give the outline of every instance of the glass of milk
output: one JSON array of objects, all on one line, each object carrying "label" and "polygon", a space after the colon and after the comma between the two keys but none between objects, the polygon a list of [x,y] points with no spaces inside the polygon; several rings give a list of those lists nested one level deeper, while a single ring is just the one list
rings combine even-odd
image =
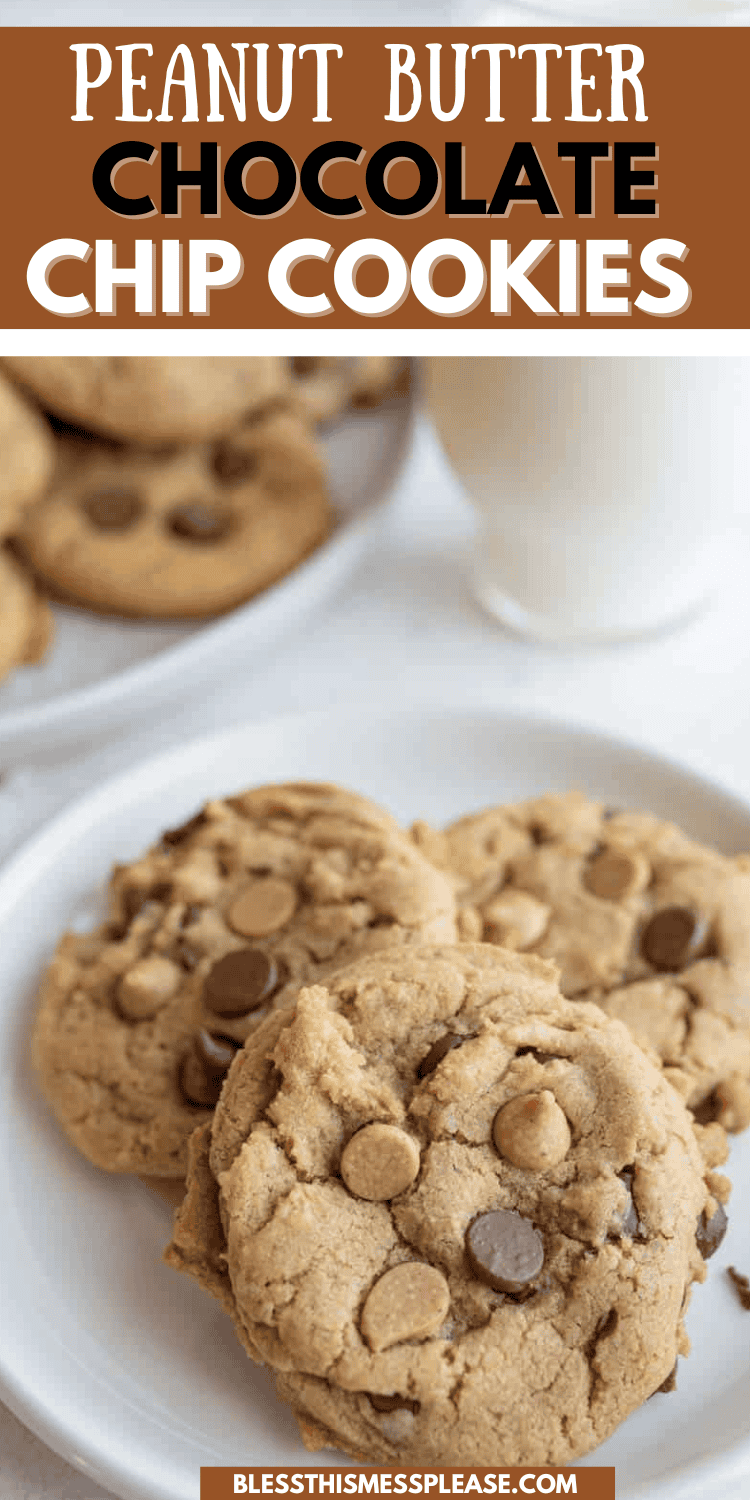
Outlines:
[{"label": "glass of milk", "polygon": [[738,357],[446,358],[427,360],[429,409],[449,460],[480,516],[471,572],[476,597],[493,615],[517,631],[550,642],[628,638],[664,628],[695,612],[720,587],[735,548],[747,496],[750,359]]}]

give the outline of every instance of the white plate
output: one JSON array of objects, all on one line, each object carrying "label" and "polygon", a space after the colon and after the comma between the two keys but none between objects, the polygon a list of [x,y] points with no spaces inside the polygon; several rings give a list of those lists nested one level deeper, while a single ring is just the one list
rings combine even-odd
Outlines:
[{"label": "white plate", "polygon": [[[419,814],[439,822],[484,804],[577,785],[618,804],[648,807],[729,852],[750,848],[750,807],[702,776],[600,734],[540,720],[478,712],[412,711],[364,714],[346,710],[252,725],[163,755],[104,785],[54,821],[7,866],[0,880],[0,1263],[0,1396],[55,1450],[127,1500],[195,1500],[201,1464],[320,1465],[338,1461],[327,1454],[306,1457],[289,1412],[275,1400],[269,1378],[247,1361],[221,1311],[197,1288],[159,1263],[170,1227],[168,1208],[137,1180],[109,1178],[80,1159],[50,1120],[29,1076],[26,1043],[35,982],[60,930],[84,910],[113,860],[132,857],[164,827],[188,816],[205,797],[268,780],[330,778],[369,793],[405,821]],[[618,1500],[706,1500],[707,1495],[738,1496],[750,1481],[750,1327],[723,1273],[729,1263],[750,1271],[750,1218],[740,1205],[750,1183],[750,1133],[733,1143],[731,1168],[737,1197],[728,1237],[710,1265],[707,1287],[697,1289],[688,1318],[694,1355],[680,1364],[678,1393],[650,1400],[589,1462],[617,1465]]]},{"label": "white plate", "polygon": [[105,618],[83,609],[55,605],[56,635],[53,646],[40,665],[19,669],[0,685],[0,754],[24,754],[103,732],[110,733],[137,708],[138,715],[194,689],[210,675],[232,667],[251,670],[252,660],[309,614],[343,582],[367,550],[410,446],[416,395],[406,397],[395,397],[371,412],[346,414],[323,433],[331,490],[339,524],[329,540],[288,576],[245,605],[212,622],[163,622]]}]

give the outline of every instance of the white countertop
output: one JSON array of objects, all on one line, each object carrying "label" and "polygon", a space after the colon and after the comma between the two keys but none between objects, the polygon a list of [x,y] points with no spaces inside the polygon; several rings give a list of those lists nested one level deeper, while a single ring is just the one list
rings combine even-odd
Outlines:
[{"label": "white countertop", "polygon": [[[428,426],[418,425],[414,452],[369,557],[343,591],[306,624],[304,630],[270,650],[266,665],[255,663],[239,681],[230,675],[211,692],[112,742],[102,741],[57,755],[52,745],[42,759],[0,765],[0,860],[71,798],[156,750],[243,720],[351,702],[353,684],[372,703],[466,704],[533,710],[618,733],[687,762],[750,798],[750,588],[750,531],[738,537],[735,575],[719,581],[717,602],[689,625],[660,638],[610,648],[556,650],[537,646],[506,634],[474,604],[465,581],[464,560],[474,521],[446,467]],[[104,1492],[53,1455],[0,1406],[0,1500],[102,1500]]]}]

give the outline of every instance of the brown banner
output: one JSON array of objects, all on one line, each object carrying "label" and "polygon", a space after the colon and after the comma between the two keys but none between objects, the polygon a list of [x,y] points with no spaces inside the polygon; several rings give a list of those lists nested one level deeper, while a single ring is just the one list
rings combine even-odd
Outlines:
[{"label": "brown banner", "polygon": [[319,1496],[340,1495],[438,1496],[451,1495],[501,1496],[506,1495],[575,1495],[580,1500],[615,1500],[615,1469],[610,1467],[564,1468],[446,1468],[431,1470],[408,1468],[259,1468],[203,1467],[201,1471],[200,1500],[230,1500],[238,1494],[249,1495]]},{"label": "brown banner", "polygon": [[742,178],[747,139],[745,101],[750,49],[748,28],[391,29],[87,28],[3,28],[2,188],[6,211],[0,262],[0,327],[509,328],[745,328],[750,326],[750,294],[744,269],[749,208]]}]

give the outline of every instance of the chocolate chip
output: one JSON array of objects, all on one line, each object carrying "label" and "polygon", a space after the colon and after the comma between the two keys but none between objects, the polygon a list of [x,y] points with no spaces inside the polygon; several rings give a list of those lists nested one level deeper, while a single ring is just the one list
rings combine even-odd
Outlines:
[{"label": "chocolate chip", "polygon": [[616,1330],[619,1319],[619,1315],[616,1308],[613,1307],[599,1319],[595,1332],[596,1341],[609,1336]]},{"label": "chocolate chip", "polygon": [[520,1292],[537,1280],[544,1264],[544,1246],[541,1234],[530,1221],[514,1211],[499,1210],[480,1215],[472,1221],[466,1232],[465,1241],[469,1263],[474,1274],[497,1290],[513,1293]]},{"label": "chocolate chip", "polygon": [[235,483],[250,477],[257,468],[257,458],[255,454],[229,443],[225,442],[216,447],[213,456],[213,469],[219,479],[223,482],[228,484]]},{"label": "chocolate chip", "polygon": [[422,1080],[431,1074],[446,1055],[452,1050],[461,1046],[465,1040],[462,1036],[448,1032],[436,1041],[416,1068],[416,1076]]},{"label": "chocolate chip", "polygon": [[727,1268],[727,1274],[736,1291],[738,1299],[743,1309],[750,1311],[750,1278],[746,1275],[737,1271],[735,1267],[731,1266]]},{"label": "chocolate chip", "polygon": [[229,512],[215,509],[210,509],[199,501],[183,503],[173,508],[166,519],[169,529],[179,537],[197,544],[211,544],[224,539],[230,531],[232,524],[232,518]]},{"label": "chocolate chip", "polygon": [[137,493],[129,490],[111,487],[97,491],[83,499],[82,508],[91,523],[97,530],[120,533],[129,530],[144,512],[144,505]]},{"label": "chocolate chip", "polygon": [[641,936],[641,951],[644,958],[656,969],[663,972],[675,972],[685,967],[697,957],[705,943],[708,932],[708,924],[705,919],[688,908],[676,905],[663,908],[650,919]]},{"label": "chocolate chip", "polygon": [[722,1242],[726,1232],[728,1222],[727,1215],[722,1205],[718,1204],[716,1209],[711,1218],[707,1219],[705,1211],[701,1214],[696,1231],[696,1242],[699,1250],[704,1260],[711,1258]]},{"label": "chocolate chip", "polygon": [[259,949],[244,948],[227,954],[213,965],[205,980],[203,998],[208,1008],[218,1015],[226,1017],[244,1015],[262,1006],[279,986],[281,979],[280,973],[274,961]]},{"label": "chocolate chip", "polygon": [[130,922],[138,915],[146,902],[147,898],[146,892],[140,889],[130,888],[123,891],[123,905],[127,921]]},{"label": "chocolate chip", "polygon": [[219,1100],[224,1076],[209,1072],[195,1049],[191,1048],[181,1063],[178,1076],[181,1090],[188,1103],[201,1107],[212,1108]]},{"label": "chocolate chip", "polygon": [[713,1123],[720,1119],[722,1107],[722,1101],[718,1090],[714,1089],[697,1104],[691,1107],[694,1117],[698,1124],[705,1125]]},{"label": "chocolate chip", "polygon": [[292,371],[295,376],[306,376],[314,373],[319,363],[317,359],[313,357],[295,357],[292,361]]},{"label": "chocolate chip", "polygon": [[538,1063],[543,1064],[557,1060],[556,1055],[541,1051],[531,1046],[525,1046],[517,1049],[516,1056],[519,1057],[531,1054]]},{"label": "chocolate chip", "polygon": [[632,1193],[634,1174],[634,1168],[628,1167],[618,1174],[620,1180],[628,1190],[628,1199],[619,1222],[613,1227],[611,1232],[618,1237],[626,1237],[631,1239],[644,1238],[643,1227],[638,1216]]},{"label": "chocolate chip", "polygon": [[200,1028],[195,1039],[195,1050],[207,1073],[216,1077],[224,1077],[236,1053],[239,1049],[239,1044],[231,1038],[210,1031],[205,1028]]},{"label": "chocolate chip", "polygon": [[169,848],[180,844],[186,840],[207,822],[207,817],[204,811],[200,811],[182,825],[164,832],[161,837],[161,843]]},{"label": "chocolate chip", "polygon": [[185,908],[180,918],[179,925],[180,929],[184,930],[198,921],[200,917],[202,908],[198,905],[194,904],[188,904]]},{"label": "chocolate chip", "polygon": [[368,1393],[370,1402],[376,1411],[386,1413],[398,1410],[409,1410],[415,1415],[420,1411],[420,1403],[398,1395],[381,1395],[373,1393]]}]

